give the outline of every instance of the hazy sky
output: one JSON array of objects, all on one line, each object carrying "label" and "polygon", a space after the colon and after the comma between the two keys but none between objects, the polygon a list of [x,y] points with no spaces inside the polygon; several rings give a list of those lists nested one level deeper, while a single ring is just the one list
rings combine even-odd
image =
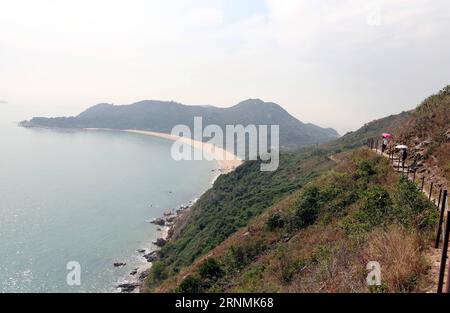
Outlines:
[{"label": "hazy sky", "polygon": [[427,96],[450,83],[450,0],[386,0],[372,1],[350,0],[189,0],[28,0],[0,0],[0,105],[24,109],[30,115],[46,115],[75,114],[87,107],[100,102],[126,104],[145,99],[173,100],[187,104],[209,104],[226,107],[248,98],[257,98],[278,103],[300,120],[335,128],[341,133],[358,128],[367,121],[412,108]]}]

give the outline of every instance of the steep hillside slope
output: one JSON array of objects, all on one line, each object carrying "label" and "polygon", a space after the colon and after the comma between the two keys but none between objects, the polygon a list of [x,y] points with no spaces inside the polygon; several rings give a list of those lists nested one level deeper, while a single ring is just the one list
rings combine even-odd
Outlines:
[{"label": "steep hillside slope", "polygon": [[202,117],[204,126],[213,124],[218,125],[224,129],[226,125],[280,125],[280,144],[285,148],[300,147],[329,141],[339,136],[335,130],[323,128],[315,125],[303,123],[296,119],[276,103],[267,103],[257,99],[249,99],[229,108],[219,108],[211,106],[188,106],[174,102],[152,101],[144,101],[128,105],[99,104],[88,109],[75,117],[45,118],[34,118],[30,121],[21,122],[23,126],[33,127],[34,126],[76,128],[138,129],[169,133],[175,125],[186,125],[193,129],[194,117]]},{"label": "steep hillside slope", "polygon": [[[413,183],[394,174],[385,158],[377,156],[363,149],[342,155],[339,166],[309,183],[301,190],[285,198],[251,221],[248,226],[240,230],[192,265],[171,278],[162,282],[153,290],[161,292],[175,291],[180,292],[387,292],[409,292],[425,290],[430,283],[427,279],[428,265],[424,256],[424,251],[432,235],[437,215],[436,209],[421,193]],[[369,288],[366,282],[368,274],[366,267],[370,261],[378,261],[382,267],[382,286]],[[150,278],[152,283],[164,276],[164,267],[157,263],[156,270]]]},{"label": "steep hillside slope", "polygon": [[[422,137],[440,138],[438,134],[447,134],[448,122],[447,90],[426,101],[416,109],[368,123],[358,130],[326,144],[300,149],[294,153],[283,154],[279,171],[262,175],[256,163],[247,162],[234,173],[221,177],[210,192],[204,195],[179,224],[171,241],[161,251],[159,260],[155,263],[147,282],[148,290],[161,292],[254,291],[320,292],[325,291],[424,291],[430,286],[427,277],[428,264],[424,256],[436,217],[436,207],[426,200],[413,184],[395,175],[384,158],[372,155],[364,149],[352,152],[365,144],[368,139],[379,138],[384,131],[395,134],[395,143],[415,139],[417,123],[433,124],[437,127],[429,133],[424,131]],[[369,290],[365,281],[367,274],[365,267],[369,261],[379,261],[383,268],[383,286]],[[434,150],[446,149],[440,145]]]},{"label": "steep hillside slope", "polygon": [[382,133],[386,132],[394,134],[398,133],[411,118],[412,117],[414,110],[409,111],[379,119],[368,123],[356,131],[348,133],[337,140],[332,141],[326,144],[322,145],[322,148],[337,152],[359,147],[366,144],[368,139],[379,138]]},{"label": "steep hillside slope", "polygon": [[311,180],[334,167],[335,163],[329,159],[329,155],[350,147],[362,146],[375,133],[381,133],[390,125],[398,125],[405,117],[406,113],[376,121],[351,134],[338,139],[332,143],[316,147],[305,148],[293,153],[282,153],[279,170],[272,173],[261,173],[258,162],[246,162],[234,172],[219,178],[212,189],[202,196],[183,220],[178,222],[172,239],[160,252],[160,261],[153,266],[155,279],[150,278],[149,285],[153,287],[165,280],[174,276],[185,267],[190,265],[197,259],[207,254],[219,244],[240,228],[246,226],[251,219],[265,211],[279,201],[296,192]]},{"label": "steep hillside slope", "polygon": [[405,125],[398,133],[399,142],[406,144],[411,148],[410,158],[416,161],[420,172],[431,176],[444,178],[440,183],[449,186],[450,176],[450,86],[448,86],[438,93],[426,99],[423,103],[419,105]]}]

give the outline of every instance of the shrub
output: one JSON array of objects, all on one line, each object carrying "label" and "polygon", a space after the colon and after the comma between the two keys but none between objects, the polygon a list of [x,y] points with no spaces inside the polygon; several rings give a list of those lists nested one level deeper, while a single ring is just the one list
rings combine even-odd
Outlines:
[{"label": "shrub", "polygon": [[215,259],[211,258],[209,258],[203,263],[201,265],[199,269],[199,273],[201,277],[205,279],[216,280],[222,277],[224,273],[224,272],[221,266]]},{"label": "shrub", "polygon": [[281,283],[284,284],[290,283],[299,272],[305,267],[306,263],[303,259],[290,252],[287,248],[282,246],[278,250],[272,264],[272,271]]},{"label": "shrub", "polygon": [[274,231],[275,229],[282,228],[285,226],[285,219],[278,211],[270,216],[267,222],[267,226],[270,231]]},{"label": "shrub", "polygon": [[246,242],[240,245],[236,246],[231,246],[229,251],[228,258],[229,265],[233,268],[239,269],[244,267],[248,264],[255,258],[263,252],[267,247],[266,243],[262,240],[255,240],[257,241]]},{"label": "shrub", "polygon": [[402,223],[406,227],[418,227],[421,229],[430,228],[435,225],[437,218],[437,214],[432,205],[424,196],[420,190],[418,190],[417,185],[405,178],[401,178],[396,187],[396,191],[395,202],[396,208],[395,212],[397,220]]},{"label": "shrub", "polygon": [[196,275],[189,275],[184,279],[176,289],[175,292],[180,293],[198,293],[202,292],[203,289],[200,277]]},{"label": "shrub", "polygon": [[360,210],[357,215],[358,222],[366,223],[369,227],[373,227],[384,223],[388,221],[389,214],[392,209],[392,202],[388,191],[380,186],[376,185],[369,188],[365,193],[363,197]]},{"label": "shrub", "polygon": [[152,264],[151,271],[151,277],[154,282],[159,282],[167,278],[167,272],[166,274],[164,263],[161,261],[157,261]]},{"label": "shrub", "polygon": [[309,186],[305,191],[297,202],[296,205],[296,210],[293,223],[294,223],[294,227],[300,229],[305,228],[315,223],[319,215],[319,211],[321,204],[321,197],[319,188],[316,186]]},{"label": "shrub", "polygon": [[359,178],[372,176],[372,175],[376,174],[376,172],[372,163],[368,160],[364,160],[359,162],[357,168],[356,172],[356,176]]}]

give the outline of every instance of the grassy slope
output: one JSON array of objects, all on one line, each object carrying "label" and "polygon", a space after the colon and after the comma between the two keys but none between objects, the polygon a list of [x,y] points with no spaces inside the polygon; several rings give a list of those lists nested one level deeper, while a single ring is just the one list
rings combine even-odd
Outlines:
[{"label": "grassy slope", "polygon": [[390,169],[387,161],[363,149],[352,153],[346,153],[335,169],[315,179],[304,188],[285,198],[257,217],[246,227],[240,230],[214,249],[208,256],[198,259],[192,266],[185,269],[177,276],[167,280],[158,287],[157,291],[202,292],[220,291],[235,292],[362,292],[369,291],[365,281],[367,275],[366,266],[369,261],[378,261],[382,264],[383,285],[374,291],[418,291],[427,286],[426,274],[428,267],[423,256],[424,247],[428,247],[436,217],[436,208],[424,198],[414,185],[407,181],[400,180]]},{"label": "grassy slope", "polygon": [[263,212],[282,199],[288,197],[314,178],[332,168],[335,164],[329,160],[328,156],[334,153],[363,145],[370,138],[384,131],[391,131],[403,123],[410,113],[404,113],[372,122],[357,131],[346,135],[331,143],[314,148],[306,148],[294,153],[282,153],[280,167],[275,173],[260,173],[258,162],[247,162],[233,173],[222,176],[217,180],[213,188],[202,196],[193,208],[191,213],[179,226],[170,242],[161,251],[161,262],[154,263],[152,275],[147,279],[150,291],[156,286],[160,285],[162,281],[169,280],[195,261],[205,255],[240,228],[246,226],[249,221]]},{"label": "grassy slope", "polygon": [[399,133],[399,135],[402,141],[412,147],[418,146],[419,150],[424,148],[424,152],[423,158],[426,162],[428,167],[433,170],[439,175],[445,178],[448,186],[450,179],[450,86],[448,86],[438,93],[428,98],[421,104],[417,108],[408,121]]},{"label": "grassy slope", "polygon": [[285,196],[299,189],[303,185],[321,173],[331,168],[333,164],[325,155],[315,155],[312,150],[296,154],[285,153],[281,155],[279,169],[275,172],[260,172],[260,163],[255,161],[245,163],[234,172],[230,174],[221,176],[215,183],[212,189],[206,192],[193,207],[190,213],[174,233],[173,238],[160,252],[164,266],[164,276],[171,276],[179,271],[184,266],[190,265],[197,258],[211,250],[240,228],[247,225],[248,221],[261,213]]}]

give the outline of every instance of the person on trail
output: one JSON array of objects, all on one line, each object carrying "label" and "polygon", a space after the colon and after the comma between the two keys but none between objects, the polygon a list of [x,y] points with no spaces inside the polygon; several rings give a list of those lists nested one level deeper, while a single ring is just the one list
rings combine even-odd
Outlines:
[{"label": "person on trail", "polygon": [[402,149],[401,152],[402,165],[402,169],[404,169],[405,165],[405,162],[408,156],[408,154],[407,149]]},{"label": "person on trail", "polygon": [[388,139],[385,137],[383,137],[382,142],[382,153],[384,153],[387,148],[388,143]]}]

